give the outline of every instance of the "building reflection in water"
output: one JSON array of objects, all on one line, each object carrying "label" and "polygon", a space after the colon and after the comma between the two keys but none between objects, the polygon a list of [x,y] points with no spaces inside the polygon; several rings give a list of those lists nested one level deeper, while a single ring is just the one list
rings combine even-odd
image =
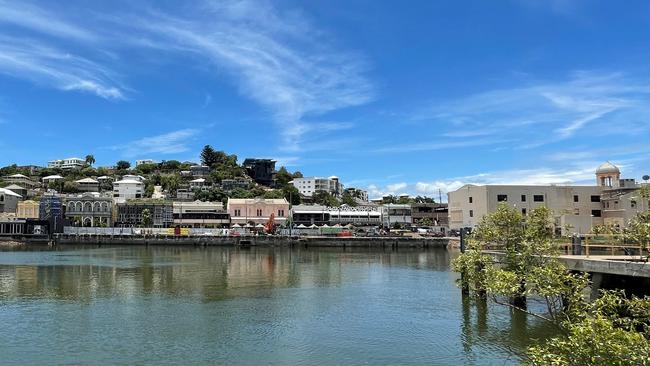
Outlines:
[{"label": "building reflection in water", "polygon": [[446,250],[392,250],[342,249],[338,248],[324,249],[255,248],[246,250],[228,247],[194,248],[170,247],[104,247],[95,249],[59,248],[54,251],[4,252],[0,264],[0,298],[46,298],[88,301],[98,297],[117,297],[126,299],[144,294],[151,296],[197,297],[204,301],[212,301],[245,296],[264,296],[266,290],[282,287],[318,287],[364,280],[369,271],[357,271],[353,269],[376,266],[405,267],[437,271],[449,271],[450,256]]}]

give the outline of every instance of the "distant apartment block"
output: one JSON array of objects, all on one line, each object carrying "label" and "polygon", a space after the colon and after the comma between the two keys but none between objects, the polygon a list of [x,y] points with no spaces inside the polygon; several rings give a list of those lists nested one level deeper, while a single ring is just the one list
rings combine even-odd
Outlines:
[{"label": "distant apartment block", "polygon": [[144,184],[142,181],[134,179],[123,179],[113,183],[113,198],[116,203],[122,203],[129,199],[136,199],[144,197]]},{"label": "distant apartment block", "polygon": [[78,158],[67,158],[60,160],[53,160],[48,162],[48,168],[59,168],[64,170],[79,169],[83,168],[85,165],[85,160]]},{"label": "distant apartment block", "polygon": [[320,191],[324,191],[338,197],[343,193],[343,185],[339,182],[339,178],[335,176],[332,176],[327,178],[319,177],[311,177],[293,178],[292,184],[297,188],[301,195],[308,197],[312,197],[315,192]]},{"label": "distant apartment block", "polygon": [[148,164],[157,164],[157,162],[151,159],[143,159],[141,160],[136,160],[135,165],[136,167],[141,165]]}]

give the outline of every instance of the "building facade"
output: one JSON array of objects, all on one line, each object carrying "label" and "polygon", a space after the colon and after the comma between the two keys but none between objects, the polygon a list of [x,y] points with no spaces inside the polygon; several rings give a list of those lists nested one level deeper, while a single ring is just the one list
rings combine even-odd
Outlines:
[{"label": "building facade", "polygon": [[411,203],[412,217],[413,225],[420,225],[424,222],[429,222],[431,226],[449,227],[449,220],[448,205],[444,203]]},{"label": "building facade", "polygon": [[99,192],[99,188],[100,184],[98,181],[91,178],[86,178],[75,181],[77,185],[79,191],[84,192]]},{"label": "building facade", "polygon": [[113,183],[113,198],[116,203],[123,203],[130,199],[139,199],[144,197],[144,184],[142,181],[133,179],[123,179]]},{"label": "building facade", "polygon": [[13,184],[27,189],[33,189],[38,187],[39,183],[22,174],[14,174],[12,175],[6,176],[2,178],[5,182],[9,184]]},{"label": "building facade", "polygon": [[152,223],[151,227],[158,228],[165,228],[172,227],[174,223],[173,214],[173,207],[171,201],[134,200],[122,203],[117,203],[116,210],[115,227],[144,227],[145,223],[143,219],[143,211],[148,209],[152,219]]},{"label": "building facade", "polygon": [[78,158],[67,158],[60,160],[53,160],[48,162],[48,168],[57,168],[65,170],[80,169],[84,167],[86,163],[85,160]]},{"label": "building facade", "polygon": [[275,223],[281,225],[285,223],[290,214],[290,209],[289,204],[286,199],[273,199],[256,198],[252,199],[229,199],[227,211],[230,216],[232,224],[245,224],[249,223],[260,224],[266,224],[273,214]]},{"label": "building facade", "polygon": [[41,198],[39,204],[39,219],[43,221],[47,221],[49,225],[49,231],[52,233],[58,233],[63,232],[64,222],[64,212],[63,201],[61,197],[53,193],[46,193]]},{"label": "building facade", "polygon": [[562,229],[562,233],[576,232],[581,233],[588,233],[593,225],[603,224],[601,200],[602,187],[596,186],[537,186],[493,185],[479,186],[473,185],[466,185],[449,194],[449,219],[450,229],[459,229],[463,227],[474,227],[484,215],[495,211],[502,202],[517,208],[524,216],[539,206],[545,206],[552,210],[556,223],[556,228]]},{"label": "building facade", "polygon": [[79,195],[71,196],[67,197],[64,203],[66,208],[64,217],[72,226],[95,227],[111,227],[113,224],[113,200],[109,197],[101,196],[96,193],[87,193]]},{"label": "building facade", "polygon": [[16,217],[20,219],[39,219],[39,202],[34,201],[30,200],[18,202],[16,212]]},{"label": "building facade", "polygon": [[315,192],[320,191],[325,191],[337,197],[343,194],[343,185],[339,181],[338,177],[332,176],[327,178],[319,177],[310,177],[294,178],[291,183],[297,188],[301,195],[308,197],[312,197]]},{"label": "building facade", "polygon": [[389,227],[393,227],[397,225],[406,226],[411,226],[412,222],[412,212],[410,204],[385,204],[381,206],[382,218],[383,225]]},{"label": "building facade", "polygon": [[173,201],[173,220],[174,226],[189,228],[221,228],[230,226],[230,217],[228,213],[224,208],[222,202],[205,202],[197,201],[191,202]]}]

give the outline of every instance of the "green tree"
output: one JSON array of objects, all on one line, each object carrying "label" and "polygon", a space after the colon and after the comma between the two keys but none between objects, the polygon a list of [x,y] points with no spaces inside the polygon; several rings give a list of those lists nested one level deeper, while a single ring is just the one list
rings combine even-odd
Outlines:
[{"label": "green tree", "polygon": [[290,184],[288,183],[293,180],[293,177],[287,170],[283,165],[277,172],[275,177],[276,179],[276,186],[280,188],[282,188]]},{"label": "green tree", "polygon": [[[557,250],[552,240],[553,224],[551,212],[545,207],[537,208],[524,218],[512,207],[502,204],[495,212],[484,216],[469,238],[468,249],[453,262],[454,269],[464,274],[461,284],[480,296],[486,296],[496,303],[513,307],[550,322],[559,328],[561,335],[529,349],[527,365],[629,365],[643,364],[637,360],[649,360],[648,329],[650,322],[650,298],[643,300],[628,300],[620,293],[603,291],[601,299],[591,304],[584,299],[583,294],[589,283],[587,275],[572,274],[557,258]],[[526,308],[525,301],[503,302],[503,298],[520,300],[524,296],[534,296],[546,302],[546,311],[532,311]],[[486,249],[503,251],[504,256],[498,264],[486,253]]]},{"label": "green tree", "polygon": [[172,171],[176,171],[180,170],[181,166],[180,162],[176,160],[170,160],[166,161],[162,161],[160,164],[160,169],[163,171],[167,172]]},{"label": "green tree", "polygon": [[121,160],[116,163],[116,169],[121,170],[126,170],[130,169],[131,165],[130,162],[122,160]]},{"label": "green tree", "polygon": [[291,185],[288,185],[283,188],[282,189],[284,197],[291,205],[297,205],[301,204],[302,199],[299,191],[295,186]]},{"label": "green tree", "polygon": [[353,196],[349,191],[345,191],[342,196],[341,199],[341,203],[350,206],[355,207],[358,205],[357,202]]},{"label": "green tree", "polygon": [[141,214],[143,227],[148,228],[153,226],[153,218],[150,210],[145,208],[145,209],[142,210]]},{"label": "green tree", "polygon": [[217,157],[214,149],[209,145],[205,145],[202,150],[200,155],[201,159],[203,165],[210,167],[217,163]]},{"label": "green tree", "polygon": [[145,175],[151,174],[152,173],[158,168],[158,164],[140,164],[133,170],[136,172]]},{"label": "green tree", "polygon": [[284,198],[284,194],[282,190],[272,189],[274,190],[269,190],[265,192],[264,191],[263,198],[268,199],[279,199]]},{"label": "green tree", "polygon": [[340,206],[340,202],[333,195],[326,191],[321,190],[317,190],[312,196],[312,199],[314,203],[325,206],[330,207],[336,207]]},{"label": "green tree", "polygon": [[173,174],[168,174],[162,175],[160,179],[163,189],[170,193],[175,192],[179,187],[181,183],[181,179],[180,175],[172,173]]},{"label": "green tree", "polygon": [[94,155],[88,154],[90,155],[86,155],[85,159],[85,163],[89,166],[92,166],[95,162],[95,160]]}]

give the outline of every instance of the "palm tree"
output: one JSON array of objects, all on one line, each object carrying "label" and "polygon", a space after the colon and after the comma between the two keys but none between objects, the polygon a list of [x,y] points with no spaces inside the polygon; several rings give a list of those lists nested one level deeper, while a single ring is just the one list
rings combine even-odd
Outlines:
[{"label": "palm tree", "polygon": [[92,166],[95,162],[95,160],[94,155],[86,155],[85,160],[86,164],[89,164],[87,165]]}]

